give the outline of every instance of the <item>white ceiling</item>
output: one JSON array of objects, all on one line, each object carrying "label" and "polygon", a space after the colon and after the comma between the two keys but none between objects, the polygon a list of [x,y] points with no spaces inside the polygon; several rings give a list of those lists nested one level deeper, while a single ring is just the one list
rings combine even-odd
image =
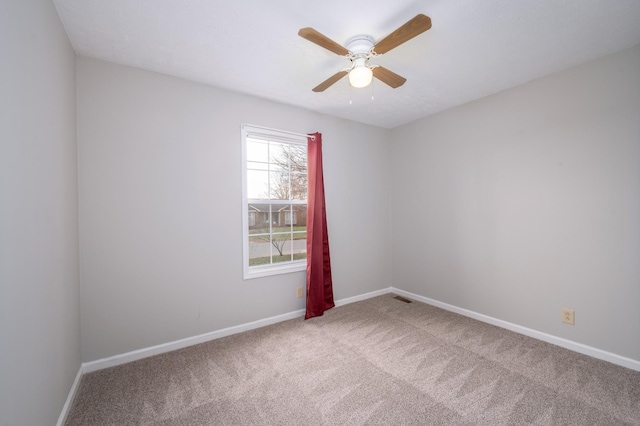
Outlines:
[{"label": "white ceiling", "polygon": [[[133,66],[305,108],[327,114],[381,127],[391,128],[640,43],[640,0],[322,0],[304,1],[276,0],[53,0],[77,54]],[[382,65],[408,79],[403,86],[394,90],[374,79],[373,88],[350,89],[346,77],[322,93],[313,93],[311,89],[350,63],[347,59],[336,55],[298,36],[299,28],[312,27],[343,46],[353,35],[368,34],[378,41],[419,13],[431,16],[432,29],[370,62]]]}]

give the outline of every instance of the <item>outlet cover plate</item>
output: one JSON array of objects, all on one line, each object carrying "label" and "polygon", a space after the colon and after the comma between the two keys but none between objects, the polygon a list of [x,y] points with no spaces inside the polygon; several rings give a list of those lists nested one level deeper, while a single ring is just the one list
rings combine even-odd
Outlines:
[{"label": "outlet cover plate", "polygon": [[562,309],[562,322],[565,323],[572,325],[575,325],[575,314],[573,309],[563,308]]}]

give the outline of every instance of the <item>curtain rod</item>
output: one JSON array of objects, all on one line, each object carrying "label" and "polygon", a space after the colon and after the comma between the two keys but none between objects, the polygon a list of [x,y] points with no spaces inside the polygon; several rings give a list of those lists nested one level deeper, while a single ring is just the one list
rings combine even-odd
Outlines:
[{"label": "curtain rod", "polygon": [[315,136],[293,132],[277,129],[260,126],[253,125],[247,124],[242,124],[243,129],[245,127],[268,131],[277,132],[288,134],[301,137],[310,138],[315,141]]}]

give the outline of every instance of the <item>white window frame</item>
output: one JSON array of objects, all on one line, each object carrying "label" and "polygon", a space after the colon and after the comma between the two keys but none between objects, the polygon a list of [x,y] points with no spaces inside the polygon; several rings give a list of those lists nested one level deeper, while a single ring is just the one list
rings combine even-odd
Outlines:
[{"label": "white window frame", "polygon": [[306,259],[292,261],[266,265],[254,266],[249,266],[249,232],[248,205],[250,201],[247,194],[247,138],[267,140],[307,146],[307,137],[299,134],[247,124],[242,124],[241,129],[242,153],[242,213],[243,257],[243,276],[244,280],[262,277],[301,271],[306,271]]}]

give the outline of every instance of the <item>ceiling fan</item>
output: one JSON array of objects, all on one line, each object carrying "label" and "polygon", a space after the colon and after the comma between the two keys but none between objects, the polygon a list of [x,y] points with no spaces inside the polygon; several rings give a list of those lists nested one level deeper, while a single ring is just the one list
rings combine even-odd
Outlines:
[{"label": "ceiling fan", "polygon": [[373,38],[367,35],[358,35],[348,40],[345,48],[312,28],[303,28],[299,30],[298,35],[338,55],[347,57],[351,62],[351,66],[338,72],[314,88],[313,92],[322,92],[348,74],[351,86],[359,88],[369,86],[373,76],[393,88],[401,87],[406,81],[406,79],[381,66],[369,64],[369,59],[386,53],[431,28],[431,18],[422,14],[418,14],[386,37],[375,44]]}]

